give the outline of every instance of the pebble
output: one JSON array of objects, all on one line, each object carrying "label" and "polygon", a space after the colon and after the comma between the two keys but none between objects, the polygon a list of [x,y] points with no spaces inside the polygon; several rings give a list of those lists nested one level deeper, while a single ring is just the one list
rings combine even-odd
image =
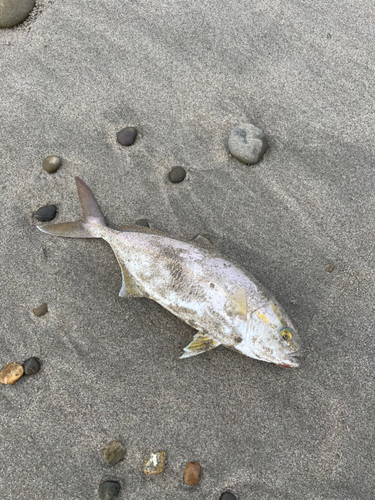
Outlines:
[{"label": "pebble", "polygon": [[147,219],[140,219],[136,221],[135,224],[136,225],[145,227],[150,228],[149,221],[148,223]]},{"label": "pebble", "polygon": [[120,461],[124,459],[126,452],[125,448],[120,441],[112,441],[105,446],[101,452],[103,461],[107,463],[108,465],[113,466],[117,464]]},{"label": "pebble", "polygon": [[137,129],[134,127],[126,127],[118,132],[117,135],[117,140],[121,145],[125,146],[129,146],[133,145],[136,139],[137,135]]},{"label": "pebble", "polygon": [[246,164],[253,164],[258,162],[263,156],[268,147],[268,143],[265,135],[262,130],[249,123],[243,123],[235,126],[231,131],[228,143],[229,150],[232,155],[240,161]]},{"label": "pebble", "polygon": [[32,357],[28,359],[23,363],[25,376],[26,375],[32,375],[37,373],[40,369],[40,363],[38,359]]},{"label": "pebble", "polygon": [[60,167],[61,163],[61,158],[57,156],[51,155],[52,156],[47,156],[43,161],[42,165],[44,169],[45,170],[50,173],[54,172],[55,171]]},{"label": "pebble", "polygon": [[144,464],[144,473],[147,474],[158,474],[164,471],[165,467],[165,464],[167,456],[165,452],[156,452],[158,453],[153,453],[151,454],[149,459],[145,459]]},{"label": "pebble", "polygon": [[186,465],[186,466],[184,470],[184,474],[183,476],[184,482],[188,485],[195,486],[199,483],[201,471],[201,468],[199,464],[195,462],[191,462]]},{"label": "pebble", "polygon": [[0,28],[11,28],[19,24],[25,20],[28,16],[35,5],[35,0],[2,0],[0,3]]},{"label": "pebble", "polygon": [[51,221],[56,216],[57,208],[55,205],[49,205],[42,207],[37,210],[34,215],[37,220],[42,221]]},{"label": "pebble", "polygon": [[7,385],[11,385],[15,383],[24,373],[24,367],[20,364],[14,363],[16,362],[11,362],[0,371],[0,383]]},{"label": "pebble", "polygon": [[178,183],[182,182],[185,178],[186,177],[186,173],[185,169],[179,166],[175,166],[177,167],[173,167],[169,174],[169,178],[172,183]]},{"label": "pebble", "polygon": [[228,492],[225,492],[221,495],[220,500],[236,500],[236,498],[232,493]]},{"label": "pebble", "polygon": [[44,303],[39,306],[33,309],[32,312],[33,312],[35,316],[40,317],[44,315],[48,312],[48,308],[46,303]]},{"label": "pebble", "polygon": [[335,265],[334,262],[331,262],[325,269],[326,272],[330,273],[335,269]]},{"label": "pebble", "polygon": [[101,483],[98,491],[100,500],[111,500],[117,497],[118,497],[121,488],[120,484],[116,481],[106,481],[102,483]]}]

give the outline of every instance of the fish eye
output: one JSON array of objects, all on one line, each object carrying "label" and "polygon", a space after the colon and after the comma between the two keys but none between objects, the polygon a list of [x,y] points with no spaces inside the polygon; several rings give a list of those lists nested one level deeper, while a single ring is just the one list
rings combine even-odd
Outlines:
[{"label": "fish eye", "polygon": [[284,328],[281,332],[281,334],[282,338],[286,341],[290,341],[292,338],[292,332],[288,329]]}]

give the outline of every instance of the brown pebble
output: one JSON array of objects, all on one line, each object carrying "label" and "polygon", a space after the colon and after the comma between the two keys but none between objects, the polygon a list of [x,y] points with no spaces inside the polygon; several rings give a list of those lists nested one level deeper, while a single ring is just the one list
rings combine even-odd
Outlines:
[{"label": "brown pebble", "polygon": [[201,468],[199,464],[195,462],[191,462],[186,465],[186,466],[184,470],[184,474],[183,476],[184,482],[188,485],[195,486],[199,483],[201,471]]},{"label": "brown pebble", "polygon": [[35,315],[39,317],[44,315],[48,312],[48,308],[46,303],[44,303],[39,306],[33,309],[32,311],[34,314]]},{"label": "brown pebble", "polygon": [[332,262],[326,267],[325,271],[329,273],[330,273],[334,270],[335,266],[334,262]]},{"label": "brown pebble", "polygon": [[165,464],[167,456],[165,452],[156,452],[158,453],[153,453],[151,454],[149,459],[145,459],[144,464],[144,473],[147,474],[158,474],[164,471],[165,467]]},{"label": "brown pebble", "polygon": [[120,461],[124,459],[126,452],[125,448],[120,441],[112,441],[105,446],[102,451],[102,458],[104,462],[111,466],[116,465]]},{"label": "brown pebble", "polygon": [[14,363],[16,362],[11,362],[5,367],[0,371],[0,383],[8,385],[12,385],[13,384],[23,375],[24,371],[24,367],[20,364]]}]

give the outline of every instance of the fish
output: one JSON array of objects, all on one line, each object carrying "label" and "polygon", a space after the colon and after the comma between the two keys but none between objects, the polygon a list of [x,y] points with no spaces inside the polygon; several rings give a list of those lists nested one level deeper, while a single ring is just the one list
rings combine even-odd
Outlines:
[{"label": "fish", "polygon": [[177,238],[160,231],[135,225],[127,225],[120,231],[108,227],[101,211],[90,189],[80,178],[75,177],[83,217],[73,222],[54,223],[37,226],[39,230],[49,235],[76,238],[103,238],[111,247],[121,268],[122,285],[118,296],[125,298],[145,297],[156,302],[197,331],[192,340],[183,350],[182,358],[188,358],[208,351],[221,345],[254,359],[286,367],[299,367],[300,345],[296,329],[282,307],[262,285],[238,266],[223,257],[205,237],[201,236],[192,241]]}]

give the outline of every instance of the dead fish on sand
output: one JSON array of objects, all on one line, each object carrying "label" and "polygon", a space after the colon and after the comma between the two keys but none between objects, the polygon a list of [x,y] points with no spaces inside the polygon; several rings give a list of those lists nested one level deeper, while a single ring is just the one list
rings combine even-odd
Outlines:
[{"label": "dead fish on sand", "polygon": [[40,230],[51,235],[76,238],[102,238],[111,245],[122,271],[122,285],[119,295],[123,297],[146,297],[154,300],[197,331],[192,341],[184,350],[183,358],[200,354],[221,345],[234,349],[247,356],[286,367],[299,367],[298,357],[299,350],[295,328],[281,307],[262,286],[235,265],[221,257],[213,248],[207,248],[208,240],[202,239],[194,243],[181,240],[151,229],[137,226],[129,226],[121,232],[107,227],[99,207],[90,190],[82,180],[76,177],[78,190],[83,216],[79,221],[38,226]]}]

